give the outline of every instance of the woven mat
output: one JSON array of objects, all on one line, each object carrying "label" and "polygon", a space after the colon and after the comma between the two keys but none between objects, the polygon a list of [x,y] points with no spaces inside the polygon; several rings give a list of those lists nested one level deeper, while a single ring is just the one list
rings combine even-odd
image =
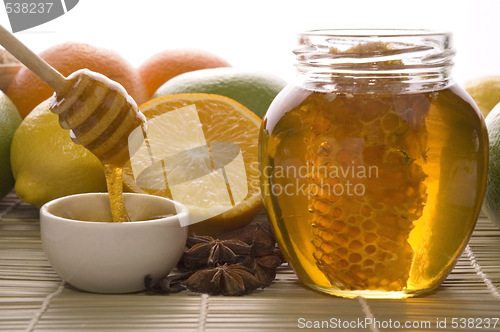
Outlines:
[{"label": "woven mat", "polygon": [[337,329],[356,331],[391,331],[397,328],[404,330],[457,330],[464,331],[493,330],[500,331],[500,230],[482,215],[479,220],[470,243],[453,272],[439,288],[424,296],[402,300],[382,300],[344,299],[318,293],[303,286],[287,266],[280,267],[275,283],[267,288],[242,297],[210,296],[188,292],[164,296],[139,293],[120,295],[105,295],[82,292],[64,283],[52,269],[42,251],[39,228],[38,210],[32,206],[21,202],[11,193],[0,202],[0,331],[291,331],[322,327],[326,330]]}]

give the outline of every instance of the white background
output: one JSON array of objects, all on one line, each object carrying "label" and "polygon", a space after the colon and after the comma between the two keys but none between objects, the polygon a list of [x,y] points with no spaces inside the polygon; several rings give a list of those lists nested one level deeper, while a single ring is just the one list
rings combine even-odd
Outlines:
[{"label": "white background", "polygon": [[[208,50],[226,59],[235,67],[268,71],[289,81],[294,79],[293,54],[297,32],[308,29],[331,28],[414,28],[450,30],[454,35],[454,45],[459,54],[455,57],[454,79],[460,83],[478,76],[500,74],[500,1],[490,0],[430,0],[397,1],[309,0],[244,0],[80,0],[77,6],[65,15],[45,24],[16,34],[18,38],[35,51],[39,52],[52,45],[68,40],[84,42],[115,49],[136,66],[156,52],[165,49],[179,47],[194,47]],[[10,29],[5,9],[0,7],[0,23]]]}]

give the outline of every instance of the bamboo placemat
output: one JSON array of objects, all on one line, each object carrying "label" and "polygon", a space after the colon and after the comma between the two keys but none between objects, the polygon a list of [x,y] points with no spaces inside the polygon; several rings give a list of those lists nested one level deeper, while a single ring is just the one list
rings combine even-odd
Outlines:
[{"label": "bamboo placemat", "polygon": [[[14,194],[10,194],[0,202],[0,331],[284,331],[301,330],[323,326],[325,330],[378,331],[391,331],[397,328],[407,331],[459,330],[464,331],[490,330],[500,331],[500,320],[495,323],[495,319],[500,318],[500,230],[482,215],[479,220],[468,248],[451,274],[439,288],[425,296],[401,300],[381,300],[343,299],[318,293],[303,286],[287,266],[281,267],[274,283],[267,288],[242,297],[209,296],[187,292],[165,296],[140,293],[120,295],[107,295],[82,292],[62,282],[58,275],[52,270],[42,250],[40,238],[38,212],[33,206],[20,202]],[[373,324],[363,324],[367,318],[372,319]],[[490,328],[485,328],[489,318]],[[263,214],[259,219],[266,220]],[[446,329],[443,323],[446,318]],[[442,328],[437,327],[439,321]]]}]

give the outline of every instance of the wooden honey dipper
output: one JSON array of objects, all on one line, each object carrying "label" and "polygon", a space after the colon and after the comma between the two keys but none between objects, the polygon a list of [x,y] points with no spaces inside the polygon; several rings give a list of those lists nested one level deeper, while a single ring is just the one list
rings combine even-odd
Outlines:
[{"label": "wooden honey dipper", "polygon": [[75,142],[81,144],[95,155],[104,164],[123,164],[129,159],[128,138],[133,129],[146,122],[144,115],[138,111],[135,101],[129,96],[124,88],[118,83],[109,79],[103,75],[84,69],[76,71],[66,78],[23,44],[0,24],[0,44],[54,90],[55,94],[52,98],[50,105],[51,111],[59,115],[61,127],[72,130],[72,137]]},{"label": "wooden honey dipper", "polygon": [[55,91],[50,103],[50,110],[59,115],[59,121],[62,127],[71,130],[71,137],[77,143],[82,145],[94,154],[104,166],[110,195],[112,210],[114,198],[123,211],[115,216],[115,211],[113,211],[113,221],[128,221],[122,202],[118,202],[118,198],[122,201],[122,187],[121,178],[123,165],[130,159],[128,140],[130,133],[136,128],[147,123],[144,115],[139,111],[135,102],[120,84],[111,80],[103,75],[86,69],[79,70],[73,73],[66,78],[23,44],[12,34],[0,25],[0,44],[8,51]]}]

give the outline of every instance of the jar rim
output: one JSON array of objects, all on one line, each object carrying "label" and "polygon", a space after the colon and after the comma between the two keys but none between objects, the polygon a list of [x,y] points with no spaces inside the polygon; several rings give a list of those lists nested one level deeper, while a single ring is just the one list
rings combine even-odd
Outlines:
[{"label": "jar rim", "polygon": [[371,28],[368,29],[358,28],[353,29],[320,29],[306,30],[298,34],[301,35],[327,36],[350,37],[375,37],[379,38],[384,37],[406,37],[429,36],[439,36],[439,35],[451,37],[453,32],[446,30],[415,29],[399,29]]},{"label": "jar rim", "polygon": [[296,61],[297,78],[305,84],[320,85],[329,89],[354,89],[355,84],[358,91],[362,85],[367,89],[373,90],[377,88],[386,89],[389,85],[393,85],[394,89],[413,89],[418,85],[426,88],[438,86],[442,87],[451,84],[451,69],[453,65],[452,59],[456,53],[453,47],[452,33],[444,30],[409,29],[320,29],[307,31],[298,34],[298,46],[294,50]]}]

